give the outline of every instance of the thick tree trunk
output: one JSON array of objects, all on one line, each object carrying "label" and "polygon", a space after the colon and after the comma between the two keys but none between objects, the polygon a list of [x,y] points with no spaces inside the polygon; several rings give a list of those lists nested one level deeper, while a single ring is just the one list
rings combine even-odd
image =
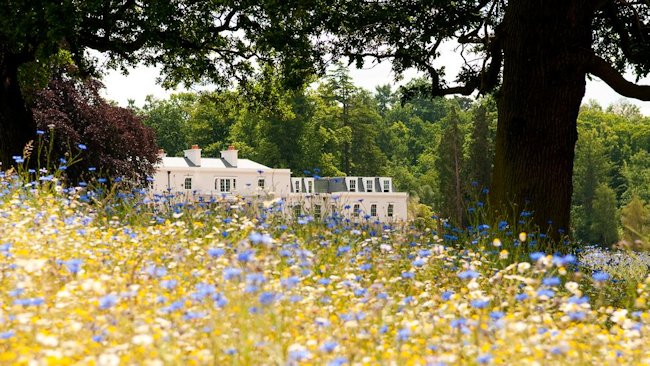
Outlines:
[{"label": "thick tree trunk", "polygon": [[34,138],[36,127],[30,110],[25,104],[18,81],[18,71],[19,63],[13,55],[6,53],[0,52],[0,162],[2,162],[1,170],[4,170],[14,163],[12,156],[21,155],[27,142]]},{"label": "thick tree trunk", "polygon": [[524,210],[533,212],[533,221],[543,232],[548,230],[552,238],[559,239],[569,229],[574,149],[577,138],[576,122],[585,89],[585,62],[584,51],[590,49],[592,12],[588,0],[511,0],[508,4],[504,20],[498,36],[503,47],[504,63],[502,88],[498,100],[498,127],[493,178],[490,195],[490,202],[509,222],[519,220],[519,214]]}]

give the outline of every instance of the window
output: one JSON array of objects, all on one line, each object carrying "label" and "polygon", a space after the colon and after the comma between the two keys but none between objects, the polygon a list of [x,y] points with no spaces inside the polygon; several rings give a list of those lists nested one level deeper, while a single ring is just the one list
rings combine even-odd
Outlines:
[{"label": "window", "polygon": [[215,179],[215,190],[217,190],[220,192],[230,192],[236,190],[236,179],[234,178],[218,178],[220,179]]},{"label": "window", "polygon": [[349,191],[352,192],[356,192],[356,180],[352,179],[353,180],[349,180]]},{"label": "window", "polygon": [[353,209],[353,215],[354,217],[358,217],[360,213],[360,205],[358,204],[354,204]]},{"label": "window", "polygon": [[295,192],[300,192],[300,182],[301,181],[297,180],[295,182]]},{"label": "window", "polygon": [[311,181],[307,181],[307,193],[313,193],[313,182]]},{"label": "window", "polygon": [[372,204],[371,207],[370,214],[372,217],[376,217],[377,215],[377,206],[376,204]]},{"label": "window", "polygon": [[265,187],[265,180],[264,178],[260,178],[259,180],[258,178],[258,187],[262,189],[266,188]]},{"label": "window", "polygon": [[368,179],[367,181],[366,179],[366,192],[372,192],[373,190],[373,183],[372,179]]},{"label": "window", "polygon": [[331,205],[331,214],[333,217],[336,212],[336,205]]},{"label": "window", "polygon": [[315,219],[320,219],[321,217],[321,205],[314,205],[314,215]]},{"label": "window", "polygon": [[230,190],[230,180],[228,179],[221,179],[221,187],[220,191],[223,192],[229,192]]},{"label": "window", "polygon": [[393,217],[394,209],[394,205],[391,203],[389,203],[387,207],[387,216],[389,217]]},{"label": "window", "polygon": [[191,190],[192,188],[192,178],[190,177],[186,177],[184,181],[184,188],[187,190]]},{"label": "window", "polygon": [[383,191],[386,192],[390,192],[390,180],[386,179],[384,180],[383,181]]},{"label": "window", "polygon": [[301,215],[302,211],[301,205],[298,204],[293,206],[293,213],[294,217],[299,217]]}]

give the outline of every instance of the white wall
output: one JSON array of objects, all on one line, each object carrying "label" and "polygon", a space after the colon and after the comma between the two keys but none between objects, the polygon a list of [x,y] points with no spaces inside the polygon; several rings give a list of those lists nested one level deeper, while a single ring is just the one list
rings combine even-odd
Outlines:
[{"label": "white wall", "polygon": [[[388,193],[378,192],[336,192],[338,193],[316,194],[292,193],[287,196],[286,208],[289,212],[294,205],[302,205],[302,214],[314,214],[314,205],[321,205],[321,217],[330,216],[333,204],[338,213],[348,218],[355,219],[353,212],[354,205],[358,204],[361,212],[358,217],[359,220],[364,220],[364,215],[371,215],[371,204],[377,204],[377,216],[370,219],[375,218],[380,221],[384,222],[405,221],[407,218],[407,205],[408,195],[404,192],[392,192]],[[393,204],[393,216],[389,217],[387,212],[389,204]],[[351,206],[347,209],[344,207]]]},{"label": "white wall", "polygon": [[[163,167],[158,169],[154,175],[153,191],[156,193],[164,193],[168,191],[168,182],[173,193],[180,192],[187,192],[190,194],[196,194],[204,196],[221,196],[219,186],[215,187],[215,178],[236,178],[236,188],[231,194],[250,195],[264,193],[273,193],[276,195],[284,195],[290,192],[290,170],[286,169],[279,169],[265,170],[260,174],[257,170],[251,169],[223,168],[213,169],[197,167],[185,168],[165,168]],[[187,177],[192,177],[192,190],[186,190],[184,184]],[[265,187],[263,190],[258,188],[258,179],[265,179]]]}]

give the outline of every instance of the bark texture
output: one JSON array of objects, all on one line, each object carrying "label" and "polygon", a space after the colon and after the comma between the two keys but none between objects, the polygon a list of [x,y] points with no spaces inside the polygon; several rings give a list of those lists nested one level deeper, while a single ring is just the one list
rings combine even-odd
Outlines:
[{"label": "bark texture", "polygon": [[498,36],[502,46],[504,59],[503,82],[498,101],[498,123],[494,169],[490,197],[491,204],[509,221],[518,220],[518,215],[524,210],[533,211],[534,222],[542,231],[547,230],[554,239],[559,239],[569,229],[574,149],[577,138],[576,122],[581,102],[585,92],[586,57],[591,45],[591,23],[593,16],[589,2],[584,0],[511,0]]}]

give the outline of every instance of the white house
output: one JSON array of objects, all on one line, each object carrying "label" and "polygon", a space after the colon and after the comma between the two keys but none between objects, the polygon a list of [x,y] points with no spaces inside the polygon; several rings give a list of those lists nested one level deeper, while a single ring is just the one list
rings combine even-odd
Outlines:
[{"label": "white house", "polygon": [[335,213],[353,219],[375,219],[382,222],[407,220],[407,193],[394,191],[391,177],[329,177],[325,178],[303,177],[291,177],[290,169],[274,169],[247,159],[239,159],[237,150],[232,146],[221,152],[221,158],[205,158],[201,156],[201,150],[196,144],[184,152],[184,157],[167,157],[163,152],[153,178],[153,193],[183,192],[189,197],[204,197],[271,196],[284,199],[287,213],[295,216],[309,214],[318,219]]}]

